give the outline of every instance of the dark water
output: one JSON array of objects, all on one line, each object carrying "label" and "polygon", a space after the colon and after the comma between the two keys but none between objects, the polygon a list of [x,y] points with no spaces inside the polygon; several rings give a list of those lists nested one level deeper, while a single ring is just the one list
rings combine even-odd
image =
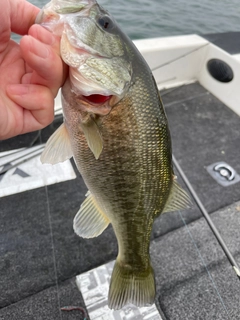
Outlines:
[{"label": "dark water", "polygon": [[[239,23],[240,9],[239,0],[224,1],[222,0],[203,0],[199,1],[193,0],[98,0],[99,4],[112,13],[120,25],[129,36],[133,39],[147,38],[185,34],[190,34],[194,33],[199,34],[220,32],[229,31],[240,31]],[[30,2],[40,7],[50,1],[47,0],[31,0]]]}]

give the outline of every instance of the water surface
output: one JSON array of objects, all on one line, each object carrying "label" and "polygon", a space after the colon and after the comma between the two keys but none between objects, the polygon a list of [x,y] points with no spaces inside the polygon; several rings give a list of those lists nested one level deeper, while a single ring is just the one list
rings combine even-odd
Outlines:
[{"label": "water surface", "polygon": [[[133,39],[169,36],[183,34],[193,34],[191,33],[201,34],[230,31],[240,31],[239,25],[240,9],[239,0],[224,1],[222,0],[203,0],[199,1],[191,0],[98,0],[99,4],[112,13],[119,24],[128,35]],[[31,0],[30,2],[40,7],[50,1],[47,0]]]}]

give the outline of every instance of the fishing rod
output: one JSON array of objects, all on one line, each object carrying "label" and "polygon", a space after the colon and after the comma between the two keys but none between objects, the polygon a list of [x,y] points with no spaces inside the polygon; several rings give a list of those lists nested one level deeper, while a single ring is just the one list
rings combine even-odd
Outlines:
[{"label": "fishing rod", "polygon": [[202,203],[192,186],[182,169],[179,164],[174,155],[172,155],[172,159],[175,166],[179,174],[184,182],[186,186],[196,203],[198,207],[202,213],[209,226],[221,247],[233,268],[237,275],[240,280],[240,269],[237,263],[228,248],[226,244],[213,222],[209,214]]}]

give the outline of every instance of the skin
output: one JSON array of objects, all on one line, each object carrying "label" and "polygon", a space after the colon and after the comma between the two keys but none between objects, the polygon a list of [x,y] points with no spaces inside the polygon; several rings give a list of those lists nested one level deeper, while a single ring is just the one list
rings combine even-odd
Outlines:
[{"label": "skin", "polygon": [[[21,134],[41,129],[52,122],[54,115],[54,98],[56,97],[58,90],[63,84],[67,75],[67,66],[61,61],[59,49],[59,39],[48,31],[39,25],[33,25],[36,17],[40,9],[24,0],[0,0],[0,35],[0,138],[2,140]],[[10,39],[11,31],[23,36],[19,45]]]}]

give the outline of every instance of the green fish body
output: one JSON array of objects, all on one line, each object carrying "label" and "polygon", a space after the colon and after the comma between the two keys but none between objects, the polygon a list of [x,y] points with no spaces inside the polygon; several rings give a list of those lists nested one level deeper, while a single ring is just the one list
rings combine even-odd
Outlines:
[{"label": "green fish body", "polygon": [[[87,238],[96,237],[111,223],[118,242],[118,253],[111,280],[109,292],[109,308],[120,309],[129,302],[139,306],[153,304],[155,296],[155,281],[149,255],[150,237],[154,219],[164,212],[185,208],[189,204],[188,196],[175,181],[172,165],[171,140],[167,120],[155,81],[147,64],[130,39],[123,33],[109,13],[93,1],[74,1],[75,5],[73,14],[59,6],[58,32],[62,35],[61,54],[65,62],[70,66],[69,77],[62,89],[62,99],[64,118],[64,123],[49,140],[42,156],[42,162],[55,163],[69,159],[72,155],[89,191],[74,220],[74,230],[80,236]],[[44,19],[37,21],[44,25]],[[81,8],[76,14],[76,7]]]}]

